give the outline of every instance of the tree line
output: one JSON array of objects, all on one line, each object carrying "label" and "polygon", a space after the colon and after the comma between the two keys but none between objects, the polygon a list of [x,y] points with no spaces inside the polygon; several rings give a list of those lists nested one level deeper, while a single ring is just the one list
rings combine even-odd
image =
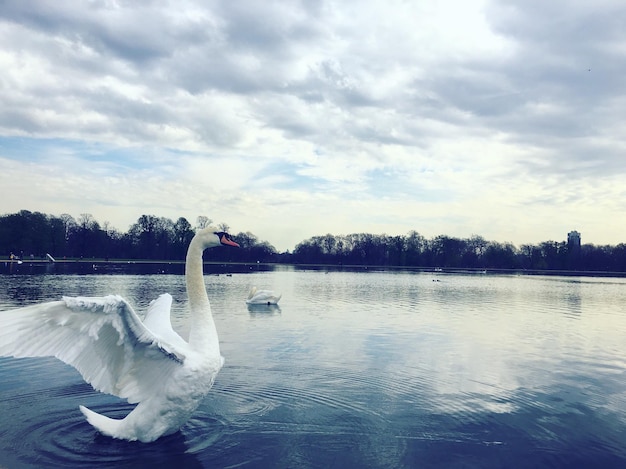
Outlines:
[{"label": "tree line", "polygon": [[[561,241],[547,241],[536,244],[523,244],[519,248],[510,243],[490,241],[476,235],[466,239],[441,235],[428,239],[416,231],[411,231],[406,235],[391,236],[365,233],[315,236],[299,243],[292,252],[279,253],[269,242],[260,240],[250,232],[232,234],[243,249],[224,249],[211,252],[211,260],[222,262],[273,262],[299,264],[359,265],[428,268],[501,269],[526,270],[564,270],[626,272],[626,244],[598,246],[591,244],[576,245]],[[106,222],[101,225],[92,215],[83,213],[77,219],[67,214],[56,216],[23,210],[17,213],[0,216],[0,247],[7,257],[12,253],[18,256],[43,258],[48,253],[59,258],[112,259],[183,260],[189,243],[196,229],[206,227],[213,222],[207,216],[199,216],[194,226],[184,217],[173,220],[152,215],[143,215],[123,234]],[[219,228],[228,232],[228,225],[220,223]]]},{"label": "tree line", "polygon": [[536,245],[526,244],[517,247],[512,244],[486,240],[482,237],[475,235],[466,239],[441,235],[428,239],[415,231],[411,231],[405,236],[374,235],[366,233],[352,234],[345,236],[326,235],[313,237],[298,244],[291,255],[291,261],[295,263],[307,263],[438,268],[484,269],[543,270],[562,270],[626,272],[626,244],[621,243],[616,246],[596,246],[592,244],[576,245],[565,242],[549,241],[542,242]]},{"label": "tree line", "polygon": [[[83,213],[76,219],[68,214],[56,216],[22,210],[17,213],[0,216],[0,249],[4,251],[5,256],[13,255],[22,258],[45,258],[46,254],[52,255],[55,259],[71,258],[82,259],[184,260],[189,243],[195,234],[195,230],[212,224],[212,220],[205,216],[198,216],[195,227],[185,218],[181,217],[174,221],[168,218],[151,215],[143,215],[124,233],[118,231],[107,222],[101,225],[91,214]],[[260,240],[251,232],[234,234],[238,243],[244,249],[218,249],[211,253],[211,259],[220,262],[275,262],[278,254],[275,248],[267,242]],[[217,228],[228,232],[229,226],[222,222]]]}]

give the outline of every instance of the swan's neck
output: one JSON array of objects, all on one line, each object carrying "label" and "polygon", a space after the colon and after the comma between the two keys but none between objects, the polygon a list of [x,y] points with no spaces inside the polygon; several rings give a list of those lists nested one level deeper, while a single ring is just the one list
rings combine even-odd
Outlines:
[{"label": "swan's neck", "polygon": [[216,327],[213,319],[204,281],[202,256],[203,248],[201,244],[197,239],[193,239],[187,252],[185,273],[186,277],[186,286],[191,317],[189,340],[190,346],[195,349],[205,351],[210,351],[219,356],[219,344]]}]

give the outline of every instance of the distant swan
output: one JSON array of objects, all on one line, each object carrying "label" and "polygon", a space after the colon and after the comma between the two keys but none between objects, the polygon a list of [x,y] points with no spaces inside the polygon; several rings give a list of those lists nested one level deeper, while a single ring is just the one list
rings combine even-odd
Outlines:
[{"label": "distant swan", "polygon": [[124,299],[116,295],[97,298],[77,297],[65,297],[61,300],[0,312],[0,356],[31,357],[54,356],[77,369],[85,380],[97,390],[117,396],[137,405],[126,417],[120,420],[110,418],[80,406],[82,412],[92,426],[105,435],[115,438],[133,441],[151,442],[162,436],[174,433],[183,426],[208,392],[224,362],[220,352],[217,332],[213,319],[204,281],[202,255],[205,249],[223,245],[239,247],[229,234],[209,227],[197,232],[188,248],[185,271],[190,314],[190,333],[188,343],[171,328],[170,315],[172,296],[164,293],[150,304],[143,322]]},{"label": "distant swan", "polygon": [[259,290],[255,287],[253,287],[250,292],[246,303],[250,305],[276,305],[280,299],[282,295],[276,296],[274,292],[269,290]]}]

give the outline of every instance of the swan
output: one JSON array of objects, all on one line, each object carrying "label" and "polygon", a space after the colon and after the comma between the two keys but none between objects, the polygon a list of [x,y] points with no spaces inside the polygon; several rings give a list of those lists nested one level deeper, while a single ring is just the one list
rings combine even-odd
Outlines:
[{"label": "swan", "polygon": [[172,296],[164,294],[150,303],[143,322],[128,302],[118,295],[99,297],[64,297],[60,300],[0,312],[0,356],[27,357],[54,356],[77,369],[85,380],[96,390],[117,396],[137,405],[124,419],[113,419],[97,413],[83,406],[78,406],[89,423],[101,433],[114,438],[132,441],[151,442],[162,436],[174,433],[183,426],[208,392],[224,362],[220,352],[218,336],[204,282],[202,254],[205,249],[222,245],[239,247],[228,233],[209,227],[197,232],[190,243],[186,258],[185,271],[191,326],[187,342],[171,328],[170,315]]},{"label": "swan", "polygon": [[282,295],[276,296],[274,292],[269,290],[259,290],[255,287],[252,288],[245,303],[252,305],[276,305],[280,299]]}]

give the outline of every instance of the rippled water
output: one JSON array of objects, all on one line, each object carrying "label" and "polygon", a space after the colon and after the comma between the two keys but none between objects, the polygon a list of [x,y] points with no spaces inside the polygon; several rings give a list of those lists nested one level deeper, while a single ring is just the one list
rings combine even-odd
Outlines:
[{"label": "rippled water", "polygon": [[[226,362],[212,390],[189,423],[179,433],[150,444],[121,442],[96,434],[78,410],[79,403],[116,418],[125,415],[132,407],[117,398],[94,392],[73,369],[53,359],[0,359],[0,467],[299,467],[626,467],[626,279],[477,275],[457,275],[399,272],[299,271],[281,269],[271,272],[205,276]],[[181,275],[0,275],[0,310],[68,295],[122,294],[141,310],[161,292],[170,292],[175,298],[174,325],[185,332],[184,279]],[[247,308],[245,298],[252,285],[283,293],[279,308]]]}]

